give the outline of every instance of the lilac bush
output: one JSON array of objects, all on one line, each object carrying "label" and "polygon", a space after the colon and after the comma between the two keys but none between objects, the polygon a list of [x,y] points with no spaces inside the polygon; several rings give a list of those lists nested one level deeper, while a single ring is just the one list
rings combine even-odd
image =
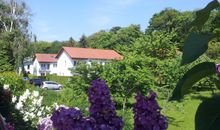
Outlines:
[{"label": "lilac bush", "polygon": [[[116,110],[115,105],[111,99],[110,92],[104,80],[98,79],[92,82],[90,87],[88,91],[89,102],[91,103],[89,110],[90,114],[89,117],[84,117],[80,109],[78,108],[70,108],[63,106],[59,106],[53,113],[50,119],[41,122],[37,129],[42,130],[51,130],[52,128],[51,123],[55,129],[60,130],[122,130],[124,123],[121,117],[116,115]],[[133,107],[134,117],[134,130],[165,130],[168,128],[168,124],[167,120],[161,113],[161,109],[156,100],[157,94],[151,91],[148,97],[142,96],[139,92],[136,97],[136,102]],[[51,126],[45,129],[47,125]]]},{"label": "lilac bush", "polygon": [[216,67],[217,74],[218,72],[220,75],[220,64],[217,64]]},{"label": "lilac bush", "polygon": [[98,79],[92,82],[88,92],[89,96],[89,101],[91,104],[90,109],[89,107],[90,117],[91,118],[95,120],[94,130],[121,130],[123,127],[123,123],[122,118],[117,116],[116,114],[116,110],[115,105],[111,99],[110,92],[104,80]]},{"label": "lilac bush", "polygon": [[134,117],[134,130],[166,130],[168,127],[168,123],[166,118],[160,113],[161,109],[156,100],[157,95],[152,90],[149,94],[149,97],[144,97],[146,96],[141,95],[141,93],[138,93],[136,97],[136,102],[133,107]]},{"label": "lilac bush", "polygon": [[38,130],[52,130],[53,128],[53,123],[51,119],[49,118],[51,117],[46,117],[48,118],[44,118],[40,119],[40,120],[37,127],[38,127]]},{"label": "lilac bush", "polygon": [[69,108],[61,107],[54,111],[51,117],[51,119],[53,123],[53,127],[57,129],[58,130],[92,130],[93,122],[91,119],[85,118],[82,115],[82,111],[77,108]]}]

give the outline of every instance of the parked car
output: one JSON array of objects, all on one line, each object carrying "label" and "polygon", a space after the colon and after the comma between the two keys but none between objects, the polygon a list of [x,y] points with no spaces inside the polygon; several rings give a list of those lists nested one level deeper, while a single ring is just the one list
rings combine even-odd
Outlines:
[{"label": "parked car", "polygon": [[29,80],[30,84],[32,84],[36,86],[40,86],[39,87],[42,85],[43,81],[42,79],[38,78],[33,78],[35,79],[31,79]]},{"label": "parked car", "polygon": [[45,81],[41,84],[41,88],[48,89],[60,89],[64,87],[62,85],[57,83],[53,81]]}]

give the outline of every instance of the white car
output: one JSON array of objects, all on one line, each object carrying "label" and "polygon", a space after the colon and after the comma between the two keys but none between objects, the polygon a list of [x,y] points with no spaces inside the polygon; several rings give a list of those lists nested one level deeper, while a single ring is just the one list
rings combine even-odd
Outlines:
[{"label": "white car", "polygon": [[62,85],[57,83],[53,81],[43,81],[42,86],[41,84],[41,88],[48,89],[46,90],[51,89],[60,89],[64,87]]}]

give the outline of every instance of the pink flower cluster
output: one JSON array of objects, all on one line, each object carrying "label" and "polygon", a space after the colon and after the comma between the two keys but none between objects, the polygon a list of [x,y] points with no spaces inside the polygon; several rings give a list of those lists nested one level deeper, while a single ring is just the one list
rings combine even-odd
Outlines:
[{"label": "pink flower cluster", "polygon": [[216,66],[216,70],[220,75],[220,64],[217,64]]}]

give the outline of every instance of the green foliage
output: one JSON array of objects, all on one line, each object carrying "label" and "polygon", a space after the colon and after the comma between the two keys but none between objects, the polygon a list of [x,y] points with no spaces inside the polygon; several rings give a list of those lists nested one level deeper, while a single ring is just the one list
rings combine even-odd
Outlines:
[{"label": "green foliage", "polygon": [[196,12],[196,18],[192,23],[191,25],[195,27],[200,30],[201,30],[205,23],[206,23],[210,16],[210,14],[212,10],[217,8],[220,7],[220,5],[218,1],[217,0],[213,0],[213,1],[209,3],[206,7]]},{"label": "green foliage", "polygon": [[54,81],[60,84],[64,85],[64,87],[68,86],[68,82],[70,79],[70,77],[66,76],[58,76],[53,74],[49,74],[51,75],[46,75],[48,76],[44,77],[45,80]]},{"label": "green foliage", "polygon": [[162,30],[169,32],[171,32],[178,24],[177,18],[181,13],[178,11],[174,9],[167,8],[159,13],[154,14],[152,18],[150,19],[149,24],[150,24],[147,31]]},{"label": "green foliage", "polygon": [[182,60],[181,64],[183,65],[193,62],[195,60],[205,52],[208,48],[208,44],[211,39],[215,37],[214,36],[213,34],[201,34],[191,33],[186,41],[185,45],[184,43],[183,52]]},{"label": "green foliage", "polygon": [[0,83],[3,84],[8,84],[10,88],[10,89],[14,95],[18,95],[22,93],[28,86],[22,81],[22,77],[17,75],[15,72],[2,72],[4,73],[0,73]]},{"label": "green foliage", "polygon": [[182,50],[183,43],[185,39],[185,38],[189,32],[190,26],[189,26],[192,21],[194,17],[194,12],[187,11],[185,12],[181,12],[171,8],[166,8],[160,12],[153,15],[149,22],[150,23],[148,27],[145,32],[148,34],[157,31],[164,31],[168,33],[175,32],[176,34],[176,36],[172,38],[172,41],[175,41],[179,49]]},{"label": "green foliage", "polygon": [[1,60],[0,65],[0,72],[8,71],[12,71],[13,69],[13,65],[12,61],[14,61],[10,58],[12,57],[11,50],[9,46],[9,43],[4,41],[4,40],[1,39],[1,35],[0,38],[0,51],[1,49],[0,54],[0,62]]},{"label": "green foliage", "polygon": [[96,33],[95,33],[87,38],[88,43],[90,47],[97,48],[113,49],[118,51],[119,52],[125,51],[126,50],[122,48],[125,46],[130,47],[136,39],[140,37],[143,33],[140,30],[140,26],[138,25],[130,25],[130,26],[122,28],[119,27],[115,29],[115,32],[113,27],[112,31],[103,31],[103,30]]},{"label": "green foliage", "polygon": [[134,121],[133,117],[134,117],[132,110],[133,109],[127,109],[124,111],[121,110],[117,111],[117,114],[123,118],[124,124],[123,130],[132,130],[134,125]]},{"label": "green foliage", "polygon": [[88,43],[86,39],[88,38],[84,35],[82,35],[79,41],[79,45],[78,46],[83,48],[87,48],[88,47]]},{"label": "green foliage", "polygon": [[177,100],[181,99],[184,95],[188,93],[192,86],[197,82],[203,78],[207,76],[215,74],[216,72],[215,64],[212,62],[204,62],[195,66],[185,73],[182,79],[179,80],[176,87],[173,92],[173,97],[172,95],[171,99],[175,99]]},{"label": "green foliage", "polygon": [[161,61],[162,60],[157,60],[153,62],[151,62],[155,64],[155,67],[152,67],[151,69],[154,75],[154,80],[156,88],[155,88],[160,95],[160,98],[169,99],[171,95],[173,90],[176,86],[176,81],[179,80],[186,71],[188,69],[185,67],[181,67],[179,63],[181,59],[180,58],[176,58],[174,59],[168,59]]},{"label": "green foliage", "polygon": [[[219,100],[220,102],[219,94],[216,94],[219,96],[215,96],[202,102],[197,110],[195,120],[195,129],[198,130],[216,130],[220,129],[219,120],[220,122],[220,116]],[[184,94],[188,93],[191,87],[201,79],[207,76],[211,75],[216,74],[216,67],[215,63],[211,62],[205,62],[198,64],[191,69],[187,72],[185,74],[181,80],[180,79],[173,93],[173,95],[171,99],[177,99],[177,100],[182,98]],[[188,38],[188,39],[185,44],[183,50],[183,54],[182,65],[190,63],[194,61],[208,49],[208,45],[209,41],[216,37],[220,38],[219,37],[219,29],[215,28],[213,32],[215,33],[211,33],[191,33]],[[216,0],[214,0],[208,4],[205,8],[196,12],[197,18],[193,21],[192,26],[201,32],[202,28],[208,20],[210,16],[210,14],[212,10],[220,7],[220,3]],[[218,88],[218,83],[216,83],[216,84]],[[219,80],[215,80],[217,81],[219,82]]]},{"label": "green foliage", "polygon": [[220,62],[220,42],[218,41],[216,42],[210,42],[208,46],[208,49],[206,53],[209,58],[210,56],[210,58],[215,60],[216,62]]},{"label": "green foliage", "polygon": [[153,32],[147,35],[142,36],[136,40],[131,48],[127,47],[126,50],[128,50],[124,53],[126,56],[126,53],[133,52],[137,54],[138,55],[144,55],[148,57],[158,58],[158,59],[162,60],[168,58],[175,58],[177,53],[176,42],[172,42],[172,38],[176,36],[176,34],[175,32],[167,33],[163,31],[156,31],[158,32]]},{"label": "green foliage", "polygon": [[77,67],[71,70],[73,75],[76,75],[72,77],[71,76],[68,86],[69,87],[73,89],[80,94],[80,93],[84,93],[87,94],[88,87],[92,80],[94,80],[100,77],[100,75],[103,71],[103,65],[99,64],[96,62],[92,62],[91,65],[86,64],[84,63],[78,62]]},{"label": "green foliage", "polygon": [[[18,70],[19,66],[22,65],[23,60],[26,56],[30,54],[29,44],[30,38],[29,40],[30,36],[28,31],[29,19],[30,15],[25,2],[23,1],[15,1],[15,0],[10,2],[8,1],[3,1],[1,0],[0,3],[1,7],[0,8],[0,16],[1,14],[0,23],[0,46],[3,48],[0,48],[2,52],[0,55],[0,61],[4,61],[1,63],[6,66],[2,67],[4,68],[0,68],[2,73],[2,71],[5,71]],[[7,64],[5,63],[8,62]]]},{"label": "green foliage", "polygon": [[132,96],[135,92],[142,91],[140,92],[146,93],[148,89],[153,89],[154,87],[153,76],[149,69],[147,68],[146,67],[146,63],[147,65],[149,59],[145,59],[140,57],[133,56],[129,56],[124,59],[125,60],[114,62],[116,63],[106,65],[104,70],[102,74],[101,73],[101,78],[105,80],[110,88],[111,92],[113,95],[113,97],[120,97],[124,99],[124,103],[127,103],[127,99]]},{"label": "green foliage", "polygon": [[217,97],[207,98],[209,99],[204,99],[204,100],[199,106],[196,113],[195,120],[195,130],[219,130],[220,128],[219,122],[220,120],[220,98],[218,95]]},{"label": "green foliage", "polygon": [[72,89],[68,88],[63,90],[62,90],[59,100],[57,102],[58,104],[62,104],[70,107],[78,107],[86,114],[88,114],[88,109],[89,105],[87,94],[84,93],[78,94]]}]

